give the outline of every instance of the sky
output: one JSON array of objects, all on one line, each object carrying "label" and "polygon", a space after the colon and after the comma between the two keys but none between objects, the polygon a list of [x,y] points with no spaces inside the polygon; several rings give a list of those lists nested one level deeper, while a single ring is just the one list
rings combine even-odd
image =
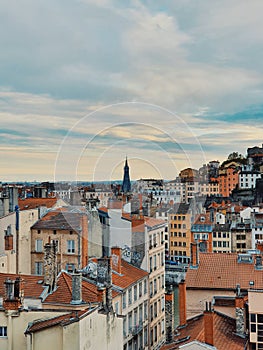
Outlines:
[{"label": "sky", "polygon": [[0,11],[0,110],[1,124],[0,133],[1,181],[91,181],[122,179],[124,162],[127,155],[132,180],[151,177],[174,179],[184,167],[199,167],[211,160],[225,161],[229,153],[236,151],[245,155],[248,147],[259,146],[263,143],[263,39],[263,0],[175,0],[135,0],[122,2],[115,0],[26,0],[22,2],[13,0],[2,0]]}]

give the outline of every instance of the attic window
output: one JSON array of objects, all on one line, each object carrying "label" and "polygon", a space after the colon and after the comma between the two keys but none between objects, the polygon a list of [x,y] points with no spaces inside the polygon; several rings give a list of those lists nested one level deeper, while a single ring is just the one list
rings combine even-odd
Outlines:
[{"label": "attic window", "polygon": [[57,231],[55,230],[53,230],[53,234],[56,235]]},{"label": "attic window", "polygon": [[205,221],[205,217],[201,216],[200,219],[201,222],[204,222]]}]

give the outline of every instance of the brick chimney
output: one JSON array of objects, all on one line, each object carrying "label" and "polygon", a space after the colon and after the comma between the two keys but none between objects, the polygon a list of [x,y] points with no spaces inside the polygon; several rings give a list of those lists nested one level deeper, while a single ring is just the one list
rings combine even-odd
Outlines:
[{"label": "brick chimney", "polygon": [[191,259],[191,267],[193,267],[197,268],[199,264],[199,250],[198,243],[196,242],[192,242],[194,243],[190,243]]},{"label": "brick chimney", "polygon": [[111,250],[112,262],[112,266],[113,270],[121,274],[121,263],[122,251],[120,247],[112,247]]},{"label": "brick chimney", "polygon": [[183,326],[186,325],[186,284],[184,280],[182,280],[179,284],[179,326]]},{"label": "brick chimney", "polygon": [[48,286],[49,287],[48,289],[49,293],[53,291],[56,287],[57,281],[57,250],[56,243],[53,241],[54,242],[45,244],[44,249],[44,284]]},{"label": "brick chimney", "polygon": [[204,327],[205,343],[206,343],[213,346],[214,344],[214,311],[213,311],[211,302],[206,302],[206,308],[204,312]]},{"label": "brick chimney", "polygon": [[18,277],[14,280],[9,279],[11,278],[7,278],[4,283],[5,285],[5,297],[3,301],[3,306],[5,310],[17,310],[22,307],[23,303],[24,295],[23,284],[23,280],[19,277]]},{"label": "brick chimney", "polygon": [[72,297],[71,304],[76,305],[81,304],[82,302],[82,274],[78,272],[76,272],[72,274]]}]

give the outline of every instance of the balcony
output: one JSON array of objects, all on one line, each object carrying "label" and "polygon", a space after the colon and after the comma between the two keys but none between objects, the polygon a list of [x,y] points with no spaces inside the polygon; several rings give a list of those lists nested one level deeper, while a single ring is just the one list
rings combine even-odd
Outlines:
[{"label": "balcony", "polygon": [[133,327],[132,326],[131,332],[133,336],[138,335],[143,329],[143,324],[141,320],[139,323],[140,324],[138,324]]}]

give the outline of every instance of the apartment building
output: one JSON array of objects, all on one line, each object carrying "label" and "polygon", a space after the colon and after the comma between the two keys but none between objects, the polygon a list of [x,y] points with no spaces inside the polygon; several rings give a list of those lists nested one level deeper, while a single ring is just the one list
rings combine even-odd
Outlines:
[{"label": "apartment building", "polygon": [[191,213],[189,204],[182,203],[170,210],[168,216],[169,245],[170,248],[169,253],[170,259],[173,261],[177,261],[183,263],[188,263],[190,259],[190,254],[191,232],[191,218],[192,214]]},{"label": "apartment building", "polygon": [[158,349],[165,341],[165,247],[164,243],[165,235],[165,229],[166,223],[162,220],[157,220],[159,219],[145,217],[145,227],[147,232],[147,236],[149,240],[149,248],[148,255],[149,263],[148,267],[149,277],[149,345],[150,350]]},{"label": "apartment building", "polygon": [[232,250],[232,243],[230,225],[228,224],[215,224],[213,227],[213,234],[212,241],[213,249],[213,253],[224,253],[231,252]]},{"label": "apartment building", "polygon": [[67,271],[74,271],[75,268],[79,269],[84,267],[87,265],[88,257],[88,217],[86,212],[81,209],[77,210],[68,208],[63,208],[51,211],[50,211],[35,223],[31,228],[31,274],[42,275],[43,273],[44,257],[44,247],[46,243],[54,242],[56,244],[57,266],[57,271],[63,269]]},{"label": "apartment building", "polygon": [[239,181],[239,173],[238,166],[235,162],[231,162],[226,166],[220,169],[218,178],[219,182],[219,193],[224,197],[228,197],[230,196],[233,189],[238,185]]}]

